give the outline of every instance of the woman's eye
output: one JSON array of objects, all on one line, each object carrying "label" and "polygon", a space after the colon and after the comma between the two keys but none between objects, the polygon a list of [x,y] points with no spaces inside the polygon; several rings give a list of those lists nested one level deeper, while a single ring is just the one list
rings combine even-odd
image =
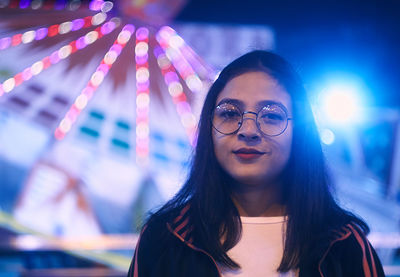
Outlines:
[{"label": "woman's eye", "polygon": [[235,118],[240,117],[240,113],[234,110],[227,110],[225,111],[224,111],[220,113],[220,117],[227,118],[227,119],[231,119]]},{"label": "woman's eye", "polygon": [[261,118],[265,121],[281,121],[283,120],[283,116],[281,114],[275,113],[266,113],[264,114],[263,114]]}]

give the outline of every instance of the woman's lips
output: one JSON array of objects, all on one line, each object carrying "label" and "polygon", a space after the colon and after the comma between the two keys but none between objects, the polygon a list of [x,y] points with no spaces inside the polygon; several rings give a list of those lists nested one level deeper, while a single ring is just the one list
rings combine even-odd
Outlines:
[{"label": "woman's lips", "polygon": [[242,160],[250,160],[255,159],[265,154],[265,152],[258,151],[258,150],[250,148],[241,148],[232,152]]}]

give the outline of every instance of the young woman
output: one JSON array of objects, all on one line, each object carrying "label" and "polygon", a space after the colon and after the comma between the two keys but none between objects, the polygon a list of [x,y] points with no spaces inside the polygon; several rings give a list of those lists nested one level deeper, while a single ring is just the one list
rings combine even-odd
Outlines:
[{"label": "young woman", "polygon": [[384,276],[381,264],[374,250],[364,235],[370,231],[364,221],[338,206],[331,194],[329,181],[318,134],[306,93],[298,76],[288,63],[277,55],[263,51],[254,51],[235,60],[224,69],[210,89],[205,101],[200,118],[198,140],[189,177],[177,195],[149,218],[142,230],[128,276],[335,276]]}]

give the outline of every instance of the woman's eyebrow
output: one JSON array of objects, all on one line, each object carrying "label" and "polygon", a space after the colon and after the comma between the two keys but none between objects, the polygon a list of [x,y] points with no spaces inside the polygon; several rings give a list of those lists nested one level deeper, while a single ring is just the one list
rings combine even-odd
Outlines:
[{"label": "woman's eyebrow", "polygon": [[261,101],[257,103],[257,107],[260,108],[270,105],[277,105],[284,109],[287,112],[288,111],[286,106],[282,103],[278,101],[270,100],[265,100]]},{"label": "woman's eyebrow", "polygon": [[223,98],[217,105],[217,106],[225,103],[230,104],[237,105],[235,106],[243,107],[244,104],[243,101],[237,99],[227,98]]}]

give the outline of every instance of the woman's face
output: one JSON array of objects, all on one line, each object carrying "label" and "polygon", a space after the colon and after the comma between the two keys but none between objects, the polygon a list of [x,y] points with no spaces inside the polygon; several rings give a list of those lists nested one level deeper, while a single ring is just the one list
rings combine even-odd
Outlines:
[{"label": "woman's face", "polygon": [[[219,132],[214,129],[212,134],[215,154],[219,163],[231,176],[242,184],[253,185],[267,185],[271,183],[279,181],[279,177],[289,160],[291,149],[293,128],[292,124],[292,120],[289,120],[286,130],[281,134],[276,136],[268,136],[261,132],[256,124],[256,115],[252,113],[245,113],[241,127],[236,133],[226,135]],[[286,110],[288,118],[292,117],[292,108],[291,97],[283,87],[273,78],[263,72],[249,72],[238,76],[229,81],[219,95],[216,102],[216,107],[222,103],[232,103],[239,108],[241,112],[252,112],[256,113],[266,106],[268,109],[279,106]],[[275,102],[277,106],[273,106]]]}]

